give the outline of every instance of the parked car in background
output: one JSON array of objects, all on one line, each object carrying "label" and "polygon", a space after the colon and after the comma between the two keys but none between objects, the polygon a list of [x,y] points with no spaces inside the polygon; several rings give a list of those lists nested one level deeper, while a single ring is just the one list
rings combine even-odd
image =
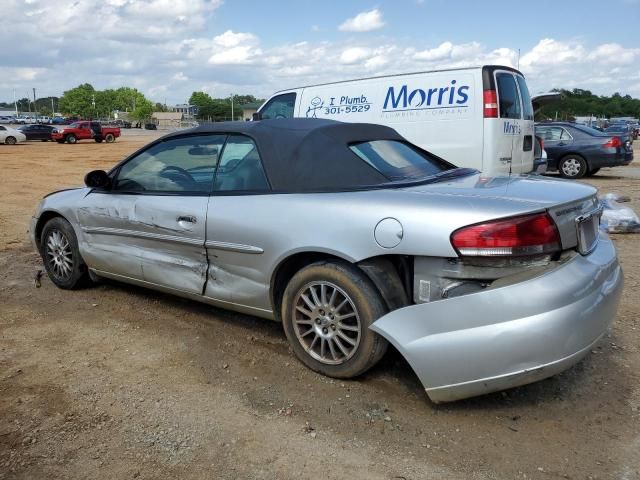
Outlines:
[{"label": "parked car in background", "polygon": [[9,145],[14,145],[19,142],[26,142],[26,136],[21,132],[17,130],[10,127],[4,125],[0,125],[0,142]]},{"label": "parked car in background", "polygon": [[14,123],[14,118],[9,116],[0,116],[0,124],[9,124]]},{"label": "parked car in background", "polygon": [[121,128],[130,129],[132,126],[131,122],[124,120],[121,119],[117,119],[112,122],[111,121],[111,125],[120,127]]},{"label": "parked car in background", "polygon": [[114,142],[116,138],[120,136],[120,128],[103,126],[99,122],[83,121],[79,121],[68,126],[55,128],[52,134],[52,139],[60,143],[70,143],[74,144],[81,140],[91,139],[99,143],[103,141],[110,143]]},{"label": "parked car in background", "polygon": [[530,383],[567,369],[591,351],[613,321],[622,289],[622,274],[612,242],[598,228],[601,209],[594,187],[575,182],[560,182],[532,176],[488,177],[470,168],[459,168],[412,144],[388,126],[311,119],[291,119],[250,122],[221,122],[164,136],[131,155],[108,173],[98,170],[87,173],[84,187],[47,195],[39,204],[30,225],[30,236],[54,285],[71,290],[103,276],[281,322],[294,354],[311,369],[335,378],[352,378],[368,370],[383,357],[389,341],[406,358],[434,402],[450,401]]},{"label": "parked car in background", "polygon": [[66,120],[64,117],[55,117],[51,119],[51,124],[56,125],[61,125],[65,124]]},{"label": "parked car in background", "polygon": [[36,140],[47,141],[52,140],[51,135],[55,129],[55,127],[50,125],[38,124],[32,124],[26,125],[17,128],[26,136],[27,140]]},{"label": "parked car in background", "polygon": [[535,134],[543,139],[548,158],[547,165],[548,171],[558,171],[563,177],[573,179],[580,178],[586,175],[595,175],[601,168],[625,165],[629,164],[633,159],[633,150],[629,142],[625,142],[619,135],[612,135],[584,126],[566,122],[547,122],[535,125]]},{"label": "parked car in background", "polygon": [[39,116],[37,119],[37,123],[44,124],[50,124],[51,122],[51,118],[47,116]]},{"label": "parked car in background", "polygon": [[634,130],[632,126],[626,123],[613,123],[603,130],[604,133],[611,135],[616,135],[620,137],[624,142],[629,142],[629,144],[633,144],[633,134]]}]

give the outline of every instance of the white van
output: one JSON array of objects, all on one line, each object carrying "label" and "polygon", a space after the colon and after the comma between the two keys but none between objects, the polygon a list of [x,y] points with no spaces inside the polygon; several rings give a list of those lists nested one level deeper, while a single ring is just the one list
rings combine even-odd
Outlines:
[{"label": "white van", "polygon": [[392,127],[413,143],[449,161],[457,166],[475,168],[490,175],[531,172],[534,164],[534,113],[531,99],[524,76],[517,70],[506,66],[486,66],[443,70],[375,77],[289,89],[278,92],[268,99],[257,112],[256,119],[302,117],[325,118],[350,122],[378,123]]}]

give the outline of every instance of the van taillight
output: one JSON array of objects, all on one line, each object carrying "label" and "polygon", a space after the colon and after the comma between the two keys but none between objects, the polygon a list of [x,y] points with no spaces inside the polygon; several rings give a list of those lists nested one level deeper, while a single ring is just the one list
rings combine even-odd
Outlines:
[{"label": "van taillight", "polygon": [[620,138],[620,137],[615,136],[611,138],[605,143],[602,146],[606,148],[617,148],[622,146],[622,142]]},{"label": "van taillight", "polygon": [[547,213],[541,213],[488,222],[464,227],[455,231],[451,236],[451,243],[461,256],[510,256],[543,254],[560,250],[560,237],[554,222]]},{"label": "van taillight", "polygon": [[484,118],[498,118],[498,111],[497,94],[496,90],[483,90]]}]

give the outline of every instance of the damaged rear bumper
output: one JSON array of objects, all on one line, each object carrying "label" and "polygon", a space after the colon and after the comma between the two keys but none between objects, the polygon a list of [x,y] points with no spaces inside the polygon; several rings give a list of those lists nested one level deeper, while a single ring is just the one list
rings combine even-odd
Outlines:
[{"label": "damaged rear bumper", "polygon": [[410,306],[393,311],[374,322],[370,328],[392,342],[415,371],[432,401],[441,402],[457,400],[530,383],[561,372],[583,358],[606,331],[615,315],[623,284],[623,278],[613,244],[606,235],[601,234],[597,248],[587,256],[578,255],[552,271],[527,281],[454,298]]}]

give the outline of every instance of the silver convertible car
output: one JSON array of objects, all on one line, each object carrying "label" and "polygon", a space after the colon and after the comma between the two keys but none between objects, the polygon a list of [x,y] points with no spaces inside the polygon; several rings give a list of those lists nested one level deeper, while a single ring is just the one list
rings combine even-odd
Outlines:
[{"label": "silver convertible car", "polygon": [[62,289],[75,289],[103,277],[142,286],[281,322],[295,355],[311,369],[336,378],[352,378],[375,366],[391,343],[403,355],[434,402],[450,401],[537,381],[561,371],[580,360],[605,333],[615,315],[624,279],[611,241],[598,229],[601,212],[594,187],[533,176],[485,177],[475,170],[459,168],[411,144],[389,127],[314,119],[284,119],[207,125],[161,137],[125,159],[110,171],[88,172],[85,187],[56,192],[43,198],[32,220],[30,232],[51,280]]}]

